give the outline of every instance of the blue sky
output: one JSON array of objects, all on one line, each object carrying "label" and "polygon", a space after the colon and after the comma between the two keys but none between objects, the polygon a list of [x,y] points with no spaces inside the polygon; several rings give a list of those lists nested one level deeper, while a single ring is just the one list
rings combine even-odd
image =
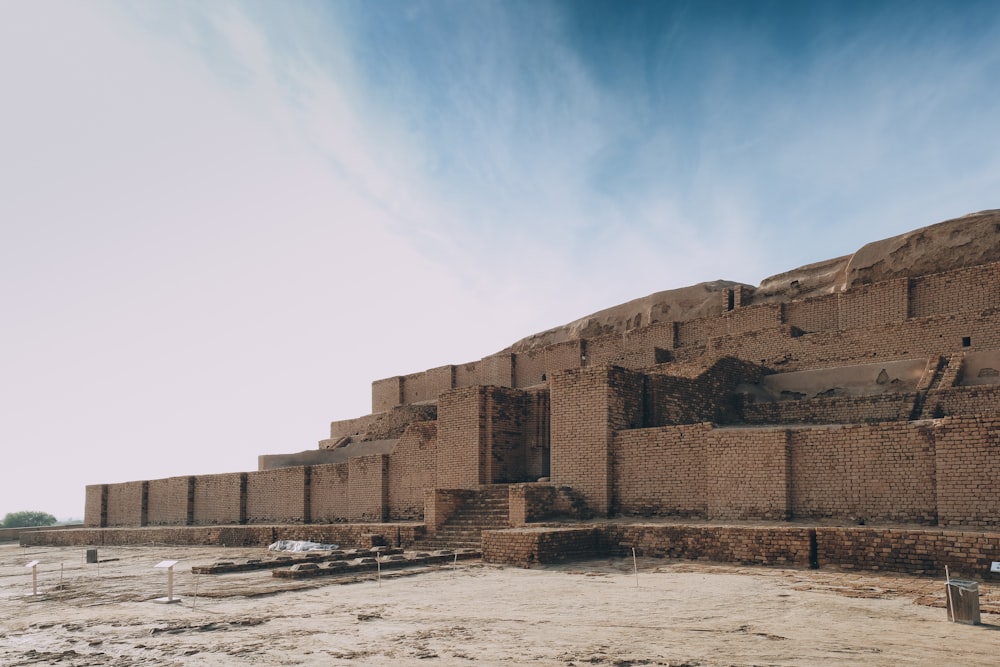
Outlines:
[{"label": "blue sky", "polygon": [[655,291],[721,278],[756,284],[771,274],[851,252],[869,241],[1000,204],[1000,6],[993,2],[247,2],[73,2],[8,0],[0,5],[0,275],[0,428],[5,456],[0,513],[29,509],[81,517],[85,484],[254,469],[257,455],[313,449],[331,421],[368,413],[371,380],[480,358],[530,334]]}]

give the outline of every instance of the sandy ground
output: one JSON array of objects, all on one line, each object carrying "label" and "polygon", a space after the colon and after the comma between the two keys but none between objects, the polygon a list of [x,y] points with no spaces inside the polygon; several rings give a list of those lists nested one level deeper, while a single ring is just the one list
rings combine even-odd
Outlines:
[{"label": "sandy ground", "polygon": [[[631,559],[606,559],[532,569],[505,568],[469,561],[376,580],[368,575],[342,585],[331,579],[291,580],[272,578],[269,571],[221,575],[193,575],[191,566],[262,555],[265,550],[191,547],[112,547],[100,549],[101,564],[85,564],[84,548],[27,548],[0,544],[0,665],[432,665],[775,665],[997,665],[1000,661],[1000,586],[980,585],[983,626],[947,623],[942,581],[897,575],[748,567],[639,558],[638,586]],[[166,595],[166,573],[153,567],[163,559],[178,559],[173,590],[180,604],[158,604],[152,600]],[[31,571],[24,564],[39,559],[39,595],[32,595]]]}]

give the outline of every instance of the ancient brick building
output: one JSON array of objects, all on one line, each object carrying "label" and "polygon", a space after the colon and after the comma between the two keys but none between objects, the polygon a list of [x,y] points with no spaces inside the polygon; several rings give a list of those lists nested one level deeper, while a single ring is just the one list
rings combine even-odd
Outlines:
[{"label": "ancient brick building", "polygon": [[[331,424],[330,437],[304,453],[261,456],[259,471],[88,486],[85,523],[93,527],[378,523],[421,524],[430,537],[478,541],[478,530],[574,521],[548,534],[567,551],[602,540],[613,548],[631,528],[616,526],[595,537],[590,519],[648,518],[705,522],[792,522],[784,526],[732,528],[714,532],[715,545],[734,559],[755,562],[775,544],[787,562],[837,558],[838,548],[856,560],[892,530],[920,533],[936,550],[981,545],[980,561],[999,545],[995,531],[1000,517],[1000,212],[989,210],[864,246],[856,253],[771,277],[757,287],[722,281],[651,295],[539,334],[478,360],[375,381],[372,385],[372,414]],[[542,539],[521,531],[489,533],[483,544],[501,560],[543,559]],[[626,540],[645,544],[650,552],[670,553],[678,524]],[[937,560],[916,558],[909,569],[935,569]]]}]

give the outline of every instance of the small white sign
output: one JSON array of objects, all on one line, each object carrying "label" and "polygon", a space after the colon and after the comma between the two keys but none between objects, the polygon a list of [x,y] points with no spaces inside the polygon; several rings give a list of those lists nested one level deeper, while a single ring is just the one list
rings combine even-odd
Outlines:
[{"label": "small white sign", "polygon": [[996,561],[993,561],[991,567],[991,572],[995,572],[1000,573],[1000,562]]},{"label": "small white sign", "polygon": [[174,560],[164,560],[153,567],[158,568],[170,568],[180,561]]},{"label": "small white sign", "polygon": [[32,568],[40,564],[40,560],[33,560],[25,565],[26,568]]}]

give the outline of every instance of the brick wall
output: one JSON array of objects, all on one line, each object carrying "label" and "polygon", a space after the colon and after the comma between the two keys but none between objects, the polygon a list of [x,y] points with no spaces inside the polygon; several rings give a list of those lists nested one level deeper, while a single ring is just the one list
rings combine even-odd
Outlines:
[{"label": "brick wall", "polygon": [[739,419],[738,405],[734,398],[734,390],[738,384],[758,382],[762,374],[762,368],[750,363],[731,358],[723,358],[715,362],[710,368],[694,379],[671,375],[651,374],[646,383],[646,425],[653,426],[711,421],[721,423],[733,422]]},{"label": "brick wall", "polygon": [[706,444],[712,429],[710,424],[693,425],[620,431],[614,434],[613,449],[613,510],[619,514],[644,516],[653,515],[704,518],[707,514],[706,481]]},{"label": "brick wall", "polygon": [[981,386],[961,386],[929,391],[924,404],[923,414],[924,418],[934,418],[950,416],[977,416],[992,417],[1000,415],[1000,386],[994,385],[985,385]]},{"label": "brick wall", "polygon": [[1000,524],[1000,417],[964,417],[941,419],[936,429],[937,466],[936,471],[938,519],[941,526],[973,526],[994,527]]},{"label": "brick wall", "polygon": [[706,477],[707,515],[713,519],[759,519],[782,520],[790,518],[789,487],[791,483],[788,432],[780,429],[749,429],[717,429],[712,431],[706,454],[707,460],[711,462]]},{"label": "brick wall", "polygon": [[197,476],[195,481],[193,518],[196,525],[237,524],[242,522],[244,507],[242,503],[243,497],[241,492],[245,473],[229,473],[223,474]]},{"label": "brick wall", "polygon": [[783,304],[765,304],[740,308],[723,314],[726,325],[726,334],[736,334],[751,331],[780,327],[783,323]]},{"label": "brick wall", "polygon": [[348,460],[348,477],[349,519],[353,522],[379,522],[385,520],[388,501],[387,476],[389,455],[381,454],[374,455],[354,457]]},{"label": "brick wall", "polygon": [[454,387],[462,387],[473,386],[480,383],[480,373],[479,362],[470,362],[454,366]]},{"label": "brick wall", "polygon": [[728,334],[728,325],[726,319],[721,317],[709,317],[676,323],[676,346],[680,347],[703,344],[711,338]]},{"label": "brick wall", "polygon": [[527,465],[524,432],[527,416],[525,392],[519,390],[499,387],[487,387],[484,392],[485,402],[484,406],[486,421],[484,430],[485,446],[480,452],[481,460],[480,480],[487,484],[527,481]]},{"label": "brick wall", "polygon": [[456,389],[442,394],[439,399],[436,462],[437,487],[446,489],[475,488],[481,483],[480,473],[481,447],[485,440],[485,387],[478,386]]},{"label": "brick wall", "polygon": [[299,466],[247,473],[246,500],[246,523],[306,523],[310,522],[309,509],[309,486],[311,471],[310,466]]},{"label": "brick wall", "polygon": [[959,311],[982,311],[1000,308],[1000,292],[997,288],[1000,283],[1000,264],[991,264],[919,277],[910,280],[910,316],[919,317]]},{"label": "brick wall", "polygon": [[909,306],[908,302],[909,280],[899,279],[863,286],[840,293],[838,328],[842,330],[874,325],[903,322],[908,318]]},{"label": "brick wall", "polygon": [[398,376],[389,378],[373,381],[372,386],[372,413],[378,413],[388,410],[403,403],[403,378]]},{"label": "brick wall", "polygon": [[107,506],[106,525],[110,527],[121,526],[139,526],[144,524],[145,517],[143,511],[146,482],[140,481],[129,482],[107,485]]},{"label": "brick wall", "polygon": [[447,365],[422,372],[404,376],[402,382],[402,395],[404,404],[411,404],[420,402],[436,400],[439,394],[454,387],[454,366]]},{"label": "brick wall", "polygon": [[839,294],[831,294],[824,296],[789,302],[784,305],[784,322],[804,332],[809,332],[837,330],[839,322]]},{"label": "brick wall", "polygon": [[388,515],[390,520],[418,520],[423,518],[424,506],[424,490],[436,487],[436,470],[437,422],[423,422],[412,424],[404,433],[389,456],[387,485],[388,491]]},{"label": "brick wall", "polygon": [[525,477],[529,480],[536,480],[541,477],[548,477],[550,473],[550,394],[547,387],[539,388],[526,391],[523,404],[525,413],[522,429],[523,446],[525,454]]},{"label": "brick wall", "polygon": [[[330,444],[337,441],[341,438],[349,436],[355,441],[393,439],[399,438],[408,425],[415,422],[434,420],[437,416],[437,408],[433,405],[426,405],[414,406],[407,405],[394,407],[385,411],[353,419],[335,421],[331,423],[330,434]],[[325,445],[321,441],[320,448]]]},{"label": "brick wall", "polygon": [[482,557],[484,562],[515,565],[526,567],[531,565],[572,561],[596,557],[600,551],[600,531],[592,526],[581,528],[555,528],[545,529],[523,528],[494,531],[484,531],[482,538]]},{"label": "brick wall", "polygon": [[536,348],[512,355],[513,373],[513,387],[527,387],[544,382],[547,376],[546,353],[545,348]]},{"label": "brick wall", "polygon": [[914,393],[893,393],[870,396],[823,398],[781,401],[770,403],[754,403],[740,402],[740,420],[748,424],[768,425],[785,424],[812,424],[867,423],[908,420],[913,412],[918,395]]},{"label": "brick wall", "polygon": [[348,463],[312,465],[310,497],[311,520],[315,523],[327,523],[348,521],[350,516],[348,489],[349,468]]},{"label": "brick wall", "polygon": [[513,386],[513,356],[509,353],[500,353],[483,358],[479,363],[479,377],[478,384],[485,385],[506,386],[508,387]]},{"label": "brick wall", "polygon": [[424,493],[424,522],[429,533],[436,534],[437,530],[450,518],[455,511],[475,496],[476,491],[467,489],[427,489]]},{"label": "brick wall", "polygon": [[554,484],[570,486],[580,492],[594,512],[605,515],[610,508],[612,487],[611,445],[614,431],[641,425],[643,408],[642,403],[643,376],[620,368],[606,367],[569,370],[554,374],[550,383],[551,417],[551,477]]},{"label": "brick wall", "polygon": [[551,345],[544,348],[545,352],[545,365],[547,377],[557,371],[582,367],[583,344],[583,340],[572,340]]},{"label": "brick wall", "polygon": [[792,478],[792,513],[795,518],[830,518],[853,520],[934,523],[937,511],[934,486],[935,464],[934,434],[931,427],[922,423],[836,426],[789,430]]},{"label": "brick wall", "polygon": [[510,526],[522,526],[528,523],[561,519],[590,519],[590,513],[582,496],[570,487],[559,487],[543,483],[521,483],[508,486],[508,513]]},{"label": "brick wall", "polygon": [[162,479],[148,481],[148,510],[147,525],[154,526],[179,526],[188,524],[193,510],[191,491],[193,491],[193,478],[188,476],[180,476]]},{"label": "brick wall", "polygon": [[101,527],[106,525],[106,508],[107,484],[98,484],[94,485],[87,485],[85,491],[85,500],[84,525],[91,527]]},{"label": "brick wall", "polygon": [[799,527],[698,526],[692,525],[630,525],[610,524],[603,539],[611,554],[622,556],[631,555],[632,546],[642,556],[707,560],[762,565],[792,565],[801,567],[810,565],[810,529]]}]

